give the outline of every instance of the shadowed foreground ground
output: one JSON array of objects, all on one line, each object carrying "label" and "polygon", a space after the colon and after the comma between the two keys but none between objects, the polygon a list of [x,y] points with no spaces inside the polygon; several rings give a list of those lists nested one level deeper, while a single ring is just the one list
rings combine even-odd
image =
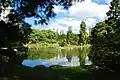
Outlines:
[{"label": "shadowed foreground ground", "polygon": [[120,76],[119,73],[105,72],[95,72],[89,71],[86,69],[84,69],[80,67],[72,67],[74,68],[66,67],[54,67],[56,66],[49,68],[45,68],[44,66],[36,67],[37,68],[19,67],[20,68],[12,66],[10,67],[8,67],[10,68],[6,70],[4,74],[6,74],[9,79],[7,80],[120,80]]}]

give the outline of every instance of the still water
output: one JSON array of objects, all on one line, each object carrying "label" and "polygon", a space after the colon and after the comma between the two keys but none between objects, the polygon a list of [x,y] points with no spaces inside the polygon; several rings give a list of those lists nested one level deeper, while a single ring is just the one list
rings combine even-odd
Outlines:
[{"label": "still water", "polygon": [[45,65],[43,66],[49,67],[53,65],[68,66],[76,66],[87,65],[91,65],[91,61],[89,59],[87,55],[88,55],[90,51],[90,47],[89,46],[87,47],[82,47],[70,49],[62,49],[52,48],[36,49],[30,49],[28,52],[28,59],[25,60],[21,63],[26,66],[33,67],[40,65]]}]

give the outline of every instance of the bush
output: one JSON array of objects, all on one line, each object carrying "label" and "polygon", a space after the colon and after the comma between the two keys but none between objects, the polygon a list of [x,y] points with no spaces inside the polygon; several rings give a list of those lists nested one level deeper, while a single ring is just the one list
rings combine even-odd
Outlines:
[{"label": "bush", "polygon": [[42,43],[39,45],[44,46],[48,46],[48,43]]},{"label": "bush", "polygon": [[78,41],[70,41],[70,44],[73,45],[78,45]]},{"label": "bush", "polygon": [[62,39],[59,43],[58,42],[59,46],[63,47],[67,45],[67,43],[65,39],[63,41]]}]

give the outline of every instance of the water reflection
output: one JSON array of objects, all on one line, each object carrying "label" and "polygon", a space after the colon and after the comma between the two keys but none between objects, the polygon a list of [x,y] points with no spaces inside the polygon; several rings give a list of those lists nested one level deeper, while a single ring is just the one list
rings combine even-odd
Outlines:
[{"label": "water reflection", "polygon": [[87,47],[82,47],[70,49],[66,49],[50,48],[46,48],[40,49],[42,48],[38,49],[32,49],[28,50],[28,59],[24,60],[22,64],[27,66],[34,67],[38,65],[43,65],[47,67],[51,66],[52,65],[70,66],[80,66],[89,65],[92,63],[88,60],[90,59],[86,56],[89,54],[90,50],[90,46],[85,46]]},{"label": "water reflection", "polygon": [[85,60],[85,65],[91,65],[92,63],[89,59],[88,55]]},{"label": "water reflection", "polygon": [[[72,56],[71,60],[69,61],[65,55],[64,57],[57,55],[59,56],[54,57],[50,59],[45,59],[31,60],[24,60],[22,64],[26,66],[33,67],[37,66],[38,65],[43,65],[47,67],[49,67],[53,65],[57,65],[66,66],[80,66],[80,61],[79,63],[80,59],[78,56]],[[91,65],[91,60],[90,62],[88,57],[86,57],[85,61],[85,65]]]}]

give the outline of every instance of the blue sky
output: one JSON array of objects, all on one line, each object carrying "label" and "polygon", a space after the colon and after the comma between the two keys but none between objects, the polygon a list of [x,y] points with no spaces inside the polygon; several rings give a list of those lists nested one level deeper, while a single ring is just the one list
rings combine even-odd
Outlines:
[{"label": "blue sky", "polygon": [[54,30],[61,32],[59,31],[63,31],[66,32],[69,26],[73,26],[72,27],[74,33],[79,33],[79,28],[80,30],[79,26],[81,22],[81,21],[85,21],[87,26],[87,30],[88,29],[92,27],[94,27],[94,25],[98,22],[105,20],[106,16],[106,13],[109,9],[109,7],[111,0],[85,0],[84,2],[80,3],[78,2],[74,4],[73,2],[73,5],[67,10],[63,10],[62,7],[58,6],[54,6],[54,10],[56,14],[57,14],[55,18],[50,19],[49,24],[44,26],[42,25],[34,25],[34,21],[33,18],[26,19],[26,22],[30,23],[32,26],[32,28],[43,29],[56,29]]}]

